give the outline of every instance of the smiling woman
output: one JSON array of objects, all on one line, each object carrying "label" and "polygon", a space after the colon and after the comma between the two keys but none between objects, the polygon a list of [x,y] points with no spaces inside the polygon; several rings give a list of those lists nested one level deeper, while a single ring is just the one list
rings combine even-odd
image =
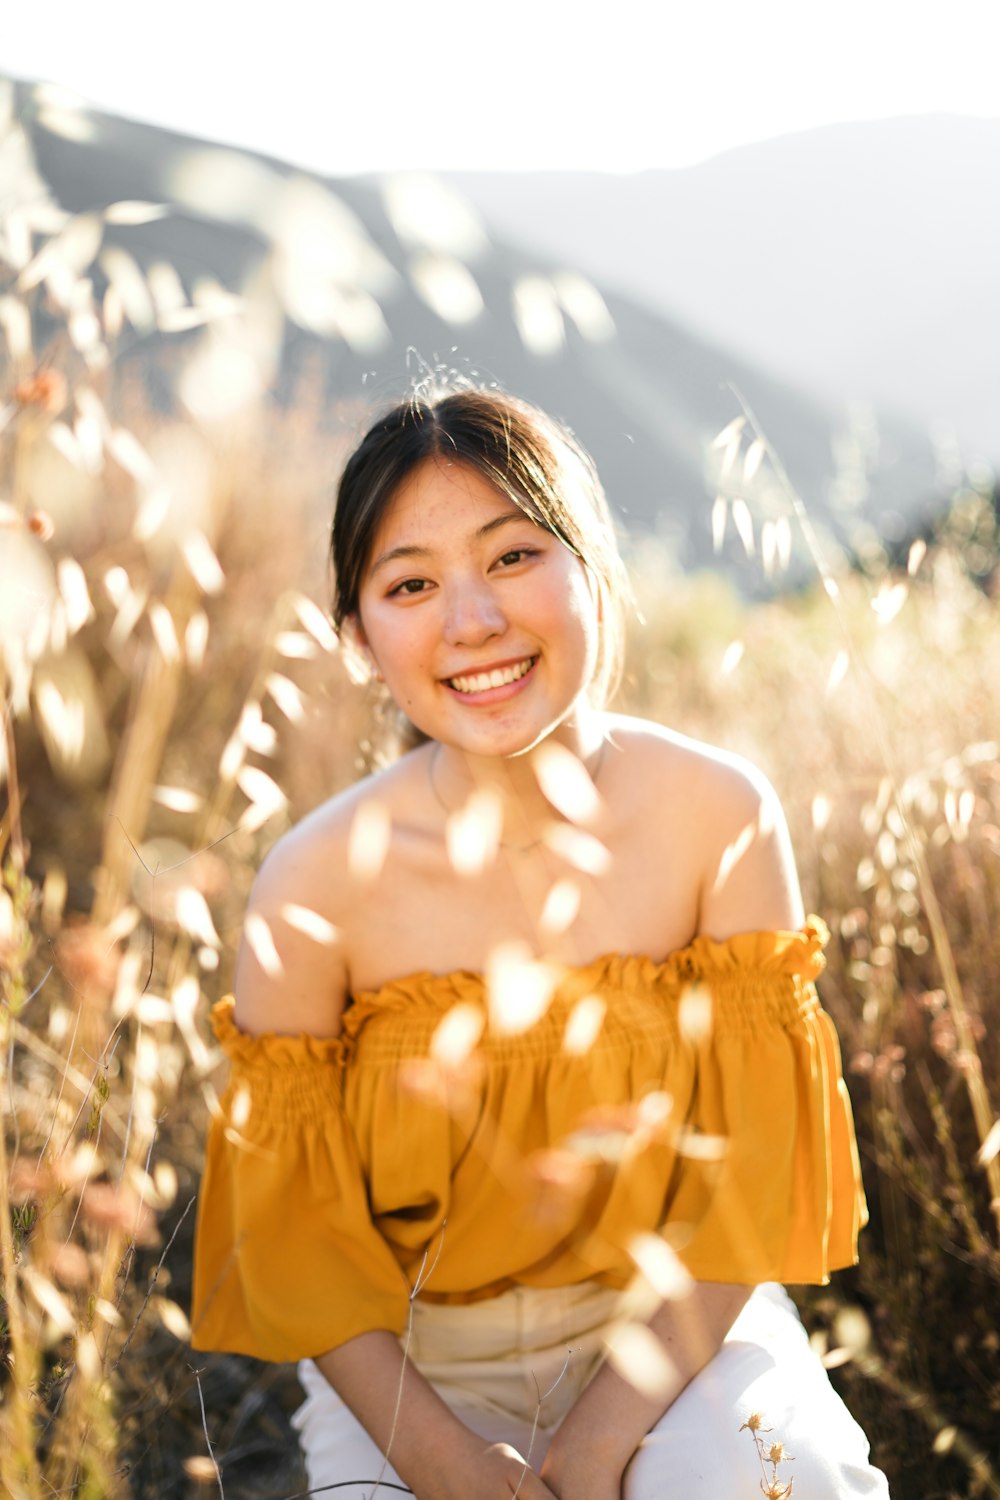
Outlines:
[{"label": "smiling woman", "polygon": [[[450,759],[468,752],[489,756],[524,753],[549,734],[560,733],[579,751],[588,715],[583,701],[596,672],[600,639],[599,600],[584,562],[538,521],[465,463],[444,457],[424,459],[397,488],[382,517],[373,545],[373,558],[360,586],[355,620],[357,636],[396,703],[422,733],[448,747]],[[572,730],[563,723],[576,708]]]},{"label": "smiling woman", "polygon": [[337,624],[424,740],[388,768],[320,806],[273,848],[255,883],[233,999],[216,1007],[215,1026],[233,1069],[210,1139],[198,1222],[194,1345],[298,1361],[308,1399],[296,1418],[313,1486],[402,1484],[425,1500],[658,1500],[667,1492],[708,1500],[754,1490],[754,1454],[740,1428],[777,1430],[808,1500],[886,1495],[863,1436],[830,1386],[778,1281],[821,1281],[854,1258],[865,1210],[836,1037],[812,985],[822,968],[823,924],[804,921],[785,824],[774,794],[753,767],[659,726],[606,710],[619,658],[625,580],[594,468],[564,430],[526,404],[492,392],[466,391],[396,406],[367,434],[341,479],[333,532]]},{"label": "smiling woman", "polygon": [[434,404],[403,402],[375,424],[348,463],[341,482],[333,534],[333,558],[337,587],[334,616],[337,627],[358,616],[363,571],[373,559],[377,568],[393,548],[383,541],[376,556],[376,534],[387,519],[387,505],[427,460],[436,460],[440,474],[468,484],[478,474],[493,512],[478,524],[501,529],[520,514],[535,522],[531,545],[538,546],[539,530],[549,534],[584,565],[601,603],[602,624],[593,688],[599,701],[608,698],[621,668],[624,608],[628,587],[605,497],[591,461],[567,432],[542,413],[508,396],[500,400],[494,394],[469,389]]}]

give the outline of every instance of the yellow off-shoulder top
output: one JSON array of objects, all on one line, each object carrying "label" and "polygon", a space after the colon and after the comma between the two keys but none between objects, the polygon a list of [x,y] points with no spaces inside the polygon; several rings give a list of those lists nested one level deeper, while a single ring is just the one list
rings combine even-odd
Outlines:
[{"label": "yellow off-shoulder top", "polygon": [[231,998],[215,1005],[213,1028],[231,1064],[229,1083],[209,1132],[197,1227],[192,1320],[194,1345],[281,1361],[320,1354],[370,1329],[404,1330],[414,1285],[427,1300],[472,1301],[517,1284],[554,1287],[590,1279],[623,1287],[635,1270],[628,1247],[639,1232],[660,1233],[695,1279],[736,1282],[825,1282],[830,1270],[856,1261],[858,1232],[867,1219],[849,1102],[833,1023],[821,1007],[813,983],[823,967],[823,925],[813,918],[803,932],[757,932],[718,942],[701,936],[663,961],[613,954],[559,973],[543,1017],[517,1035],[486,1027],[467,1057],[440,1023],[459,1004],[464,1026],[487,1016],[487,986],[478,973],[415,974],[353,999],[337,1039],[245,1035],[235,1027]]}]

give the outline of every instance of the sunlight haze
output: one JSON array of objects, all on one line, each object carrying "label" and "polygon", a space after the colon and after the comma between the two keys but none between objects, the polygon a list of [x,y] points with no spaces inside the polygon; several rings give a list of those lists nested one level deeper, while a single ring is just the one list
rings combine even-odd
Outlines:
[{"label": "sunlight haze", "polygon": [[456,4],[329,7],[324,13],[293,0],[275,12],[183,1],[140,11],[120,0],[100,0],[86,9],[59,0],[41,10],[21,8],[4,41],[1,67],[16,77],[60,84],[104,110],[262,152],[329,175],[410,168],[473,169],[573,168],[622,172],[691,165],[737,146],[834,122],[933,112],[996,116],[995,65],[1000,20],[989,0],[958,0],[947,8],[889,0],[803,6],[782,0],[659,8],[626,0],[612,8],[509,0],[502,9]]}]

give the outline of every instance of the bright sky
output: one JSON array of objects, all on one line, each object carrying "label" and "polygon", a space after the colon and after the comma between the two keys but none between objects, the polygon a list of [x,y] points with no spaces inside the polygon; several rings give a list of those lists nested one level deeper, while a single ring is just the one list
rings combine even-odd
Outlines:
[{"label": "bright sky", "polygon": [[737,145],[838,121],[931,112],[997,116],[996,60],[1000,50],[1000,6],[996,0],[612,0],[330,0],[256,0],[51,0],[44,5],[18,5],[5,21],[0,70],[64,85],[109,110],[219,141],[247,146],[328,174],[420,167],[464,169],[587,168],[618,171],[689,165]]}]

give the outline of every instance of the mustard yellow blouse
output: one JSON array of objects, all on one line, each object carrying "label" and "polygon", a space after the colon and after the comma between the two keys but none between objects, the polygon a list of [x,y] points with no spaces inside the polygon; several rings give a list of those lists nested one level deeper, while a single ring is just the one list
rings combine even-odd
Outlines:
[{"label": "mustard yellow blouse", "polygon": [[197,1229],[192,1323],[194,1345],[282,1361],[319,1354],[371,1329],[404,1330],[414,1284],[427,1300],[472,1301],[517,1284],[554,1287],[590,1279],[622,1287],[636,1270],[627,1250],[637,1232],[659,1232],[698,1280],[825,1282],[830,1270],[856,1261],[858,1231],[867,1220],[849,1102],[834,1027],[812,984],[823,967],[824,928],[815,918],[802,932],[754,932],[718,942],[702,937],[662,961],[613,954],[562,972],[543,1017],[518,1035],[487,1026],[468,1057],[438,1029],[447,1012],[464,1002],[463,1021],[486,1017],[486,983],[474,972],[410,976],[352,1000],[337,1040],[243,1035],[233,1023],[231,998],[213,1009],[214,1030],[231,1063],[229,1084],[209,1134]]}]

